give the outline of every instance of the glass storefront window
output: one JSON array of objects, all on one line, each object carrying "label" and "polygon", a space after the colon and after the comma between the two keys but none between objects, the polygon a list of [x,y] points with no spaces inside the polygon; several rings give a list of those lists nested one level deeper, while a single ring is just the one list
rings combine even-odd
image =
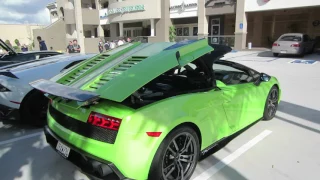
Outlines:
[{"label": "glass storefront window", "polygon": [[183,36],[189,36],[189,27],[184,27],[183,30]]},{"label": "glass storefront window", "polygon": [[197,36],[198,34],[198,27],[193,27],[193,36]]}]

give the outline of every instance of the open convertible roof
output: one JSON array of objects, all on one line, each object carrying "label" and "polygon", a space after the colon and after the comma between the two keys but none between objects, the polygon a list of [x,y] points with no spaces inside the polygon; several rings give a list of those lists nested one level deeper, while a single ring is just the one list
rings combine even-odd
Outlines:
[{"label": "open convertible roof", "polygon": [[137,42],[123,45],[115,49],[96,56],[81,63],[72,69],[56,77],[52,81],[42,80],[31,83],[33,87],[52,95],[78,101],[85,101],[91,98],[100,98],[107,99],[118,102],[122,101],[144,85],[165,72],[175,67],[181,67],[208,53],[212,55],[212,61],[225,54],[231,51],[231,47],[220,45],[210,45],[206,39],[186,41],[176,43],[172,42],[148,43],[143,43]]}]

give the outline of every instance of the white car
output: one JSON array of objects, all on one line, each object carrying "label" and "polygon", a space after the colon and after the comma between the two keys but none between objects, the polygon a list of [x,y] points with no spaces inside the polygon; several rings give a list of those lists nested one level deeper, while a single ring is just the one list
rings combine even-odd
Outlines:
[{"label": "white car", "polygon": [[32,88],[29,84],[31,82],[40,79],[50,79],[55,76],[70,68],[74,65],[82,61],[91,58],[97,54],[63,54],[42,59],[41,61],[30,61],[6,66],[0,68],[0,119],[8,117],[14,117],[20,119],[22,122],[38,126],[44,125],[43,124],[46,113],[46,108],[48,101],[44,94]]}]

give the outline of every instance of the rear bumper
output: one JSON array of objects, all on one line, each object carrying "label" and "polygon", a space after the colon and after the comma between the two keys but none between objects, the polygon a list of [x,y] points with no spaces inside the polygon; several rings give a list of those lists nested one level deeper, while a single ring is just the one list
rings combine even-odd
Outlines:
[{"label": "rear bumper", "polygon": [[291,54],[296,55],[301,54],[301,52],[300,48],[294,48],[283,50],[281,48],[275,47],[277,48],[273,47],[272,50],[273,53],[286,54]]},{"label": "rear bumper", "polygon": [[[66,159],[71,162],[79,168],[85,174],[89,177],[96,180],[113,179],[125,180],[129,180],[129,178],[124,177],[124,176],[113,163],[106,161],[85,152],[81,150],[69,143],[58,137],[54,132],[50,130],[48,126],[44,126],[44,131],[46,138],[47,141],[54,150],[56,150],[56,148],[58,141],[59,141],[68,146],[70,149],[69,157]],[[99,171],[101,172],[101,167],[102,168],[104,172],[106,172],[104,176],[103,177]]]}]

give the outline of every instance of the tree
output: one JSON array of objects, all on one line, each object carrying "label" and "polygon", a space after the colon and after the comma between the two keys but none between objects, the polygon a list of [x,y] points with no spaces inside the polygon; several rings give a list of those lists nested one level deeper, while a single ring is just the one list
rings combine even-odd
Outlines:
[{"label": "tree", "polygon": [[174,42],[176,37],[176,31],[175,26],[170,26],[169,31],[169,38],[170,42]]},{"label": "tree", "polygon": [[17,46],[20,46],[20,43],[18,39],[14,39],[16,40],[14,41]]}]

